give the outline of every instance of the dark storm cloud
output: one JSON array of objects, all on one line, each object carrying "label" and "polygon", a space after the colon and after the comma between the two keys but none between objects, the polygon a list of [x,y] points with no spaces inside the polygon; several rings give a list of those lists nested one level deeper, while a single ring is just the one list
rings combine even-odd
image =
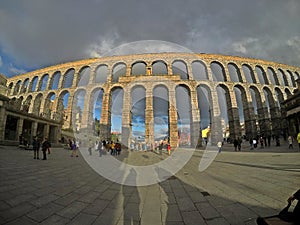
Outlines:
[{"label": "dark storm cloud", "polygon": [[15,63],[23,66],[38,68],[49,65],[83,58],[99,56],[123,43],[151,39],[172,42],[182,45],[196,52],[215,53],[239,55],[267,59],[300,66],[300,27],[299,20],[300,2],[296,0],[255,0],[251,1],[233,0],[204,1],[194,0],[167,0],[161,1],[157,0],[147,1],[130,0],[124,1],[109,0],[75,1],[68,0],[60,1],[40,1],[25,0],[21,1],[3,1],[0,5],[0,47],[6,54],[15,59]]}]

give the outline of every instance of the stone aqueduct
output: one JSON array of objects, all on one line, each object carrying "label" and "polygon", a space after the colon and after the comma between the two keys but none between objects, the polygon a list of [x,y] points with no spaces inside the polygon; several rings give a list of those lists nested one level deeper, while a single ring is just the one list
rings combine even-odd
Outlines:
[{"label": "stone aqueduct", "polygon": [[[159,86],[167,89],[169,102],[168,117],[170,145],[174,147],[178,145],[178,118],[176,104],[176,88],[180,86],[187,90],[190,101],[190,127],[191,133],[190,142],[191,146],[196,146],[201,138],[200,131],[201,109],[198,104],[198,88],[204,88],[208,94],[210,105],[210,122],[212,133],[212,143],[218,140],[222,131],[220,131],[221,121],[215,118],[220,118],[220,108],[217,89],[221,88],[226,97],[229,131],[232,139],[241,135],[240,117],[235,90],[238,89],[242,99],[242,105],[244,117],[245,134],[247,137],[256,136],[258,132],[266,134],[278,134],[284,127],[281,117],[280,102],[284,101],[296,88],[296,80],[300,78],[300,68],[263,60],[230,56],[207,54],[179,53],[159,53],[155,54],[144,54],[121,56],[116,56],[88,59],[56,65],[26,73],[8,79],[9,98],[17,104],[21,110],[50,119],[64,121],[63,128],[70,128],[74,122],[72,112],[72,106],[76,100],[78,93],[84,91],[84,105],[81,120],[81,129],[88,129],[92,126],[94,93],[101,90],[103,94],[100,127],[100,138],[109,138],[111,134],[111,93],[118,88],[123,90],[122,131],[122,143],[129,143],[131,129],[131,94],[134,87],[144,87],[145,95],[145,140],[150,143],[154,142],[153,114],[153,89]],[[64,105],[64,96],[68,96],[68,104]],[[50,103],[54,105],[54,110],[50,111]]]}]

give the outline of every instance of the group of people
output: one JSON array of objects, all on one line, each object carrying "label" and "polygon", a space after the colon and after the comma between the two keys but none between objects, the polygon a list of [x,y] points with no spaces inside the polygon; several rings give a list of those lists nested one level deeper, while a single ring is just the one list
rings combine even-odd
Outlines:
[{"label": "group of people", "polygon": [[112,155],[113,155],[117,156],[121,154],[121,145],[118,140],[116,142],[112,141],[104,140],[98,142],[97,140],[94,145],[91,139],[89,141],[88,151],[91,156],[92,154],[92,149],[94,146],[95,151],[98,151],[100,157],[105,154],[109,153]]},{"label": "group of people", "polygon": [[50,154],[51,152],[51,145],[47,138],[43,138],[45,139],[41,142],[41,141],[38,137],[34,137],[33,140],[32,144],[34,153],[34,159],[39,159],[39,149],[42,148],[43,157],[42,160],[47,160],[47,153]]}]

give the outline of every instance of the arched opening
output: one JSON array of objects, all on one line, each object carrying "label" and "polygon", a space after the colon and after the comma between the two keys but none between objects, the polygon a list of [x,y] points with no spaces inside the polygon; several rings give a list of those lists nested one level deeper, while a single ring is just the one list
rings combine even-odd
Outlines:
[{"label": "arched opening", "polygon": [[161,86],[156,86],[153,91],[153,103],[154,123],[154,140],[158,143],[162,140],[168,140],[169,136],[169,96],[167,87],[160,85]]},{"label": "arched opening", "polygon": [[246,80],[249,83],[256,83],[256,80],[252,69],[249,65],[245,64],[243,64],[242,67]]},{"label": "arched opening", "polygon": [[296,87],[296,83],[292,72],[288,70],[287,69],[288,77],[287,75],[289,83],[291,87]]},{"label": "arched opening", "polygon": [[230,77],[230,80],[233,82],[243,82],[240,71],[236,64],[232,63],[229,63],[228,65],[228,69]]},{"label": "arched opening", "polygon": [[30,92],[35,92],[37,87],[38,79],[38,77],[36,76],[32,79],[29,89]]},{"label": "arched opening", "polygon": [[95,135],[99,136],[100,134],[100,124],[102,109],[103,96],[104,92],[102,88],[96,88],[91,95],[92,97],[91,96],[89,107],[90,105],[90,111],[92,111],[92,118],[90,119],[93,119],[93,130]]},{"label": "arched opening", "polygon": [[152,68],[152,74],[155,75],[167,75],[168,73],[167,64],[165,62],[161,61],[155,61],[154,63],[153,61]]},{"label": "arched opening", "polygon": [[135,86],[131,91],[131,111],[130,109],[131,117],[131,125],[132,135],[131,137],[133,141],[137,144],[138,148],[137,150],[141,150],[142,143],[145,141],[145,119],[146,99],[146,91],[144,87],[140,86]]},{"label": "arched opening", "polygon": [[208,80],[208,77],[206,65],[201,61],[194,61],[192,64],[192,71],[194,80],[199,81],[204,80]]},{"label": "arched opening", "polygon": [[29,82],[29,78],[26,78],[24,82],[23,83],[22,88],[20,94],[26,93],[28,86]]},{"label": "arched opening", "polygon": [[189,78],[188,72],[187,70],[187,66],[185,62],[180,60],[177,60],[172,63],[172,72],[174,75],[177,74],[181,76],[179,77],[183,80],[188,80]]},{"label": "arched opening", "polygon": [[53,75],[51,79],[51,83],[50,88],[52,90],[57,90],[59,85],[59,82],[61,77],[61,73],[60,71],[56,71]]},{"label": "arched opening", "polygon": [[191,124],[192,120],[191,115],[191,106],[190,91],[187,86],[182,85],[178,85],[175,90],[176,96],[176,105],[178,117],[178,136],[179,146],[191,146]]},{"label": "arched opening", "polygon": [[41,79],[39,84],[38,91],[42,91],[46,90],[49,76],[48,74],[45,74]]},{"label": "arched opening", "polygon": [[108,73],[108,69],[107,65],[99,65],[96,70],[95,74],[95,78],[94,82],[97,83],[105,83],[107,81]]},{"label": "arched opening", "polygon": [[275,85],[279,85],[279,82],[274,70],[272,69],[274,68],[268,67],[267,71],[271,82],[271,84]]},{"label": "arched opening", "polygon": [[269,84],[268,80],[266,76],[265,72],[261,66],[256,66],[256,73],[257,73],[260,84]]},{"label": "arched opening", "polygon": [[53,117],[53,115],[56,110],[55,106],[54,105],[54,101],[56,97],[55,93],[53,92],[52,92],[48,94],[45,100],[44,106],[43,115],[45,118],[52,119]]},{"label": "arched opening", "polygon": [[124,91],[121,87],[117,87],[112,90],[111,101],[111,132],[113,135],[112,137],[113,141],[117,141],[115,140],[118,139],[119,135],[121,135],[122,131],[122,113],[123,105]]},{"label": "arched opening", "polygon": [[113,67],[112,80],[114,82],[119,82],[119,78],[122,76],[126,76],[126,64],[124,63],[118,63]]},{"label": "arched opening", "polygon": [[280,82],[282,86],[288,86],[288,83],[286,77],[284,73],[281,69],[278,69],[278,74]]},{"label": "arched opening", "polygon": [[43,116],[41,115],[40,114],[41,104],[43,95],[41,93],[37,95],[34,100],[34,104],[32,112],[34,115]]},{"label": "arched opening", "polygon": [[15,95],[19,94],[19,93],[21,86],[22,81],[20,79],[16,84],[15,88],[14,89],[13,95]]},{"label": "arched opening", "polygon": [[72,87],[73,83],[74,76],[75,70],[72,68],[68,70],[64,75],[62,88],[68,88]]},{"label": "arched opening", "polygon": [[227,81],[224,68],[222,64],[218,62],[215,61],[210,64],[210,65],[213,78],[213,81],[217,81],[222,82]]},{"label": "arched opening", "polygon": [[146,74],[146,63],[144,62],[135,62],[132,66],[131,71],[131,75],[135,76],[144,75]]},{"label": "arched opening", "polygon": [[80,89],[75,92],[73,100],[72,118],[72,122],[73,128],[75,132],[79,132],[81,128],[82,124],[82,117],[84,109],[84,104],[85,100],[86,92],[85,90]]},{"label": "arched opening", "polygon": [[78,87],[87,86],[89,82],[90,76],[90,72],[91,70],[89,66],[86,66],[82,68],[79,72],[77,83],[77,85]]}]

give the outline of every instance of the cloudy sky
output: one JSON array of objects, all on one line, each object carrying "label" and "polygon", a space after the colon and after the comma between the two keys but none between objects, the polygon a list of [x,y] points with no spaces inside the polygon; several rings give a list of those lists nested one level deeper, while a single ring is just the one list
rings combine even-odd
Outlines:
[{"label": "cloudy sky", "polygon": [[29,0],[12,0],[0,2],[0,72],[10,77],[20,73],[60,63],[86,58],[103,56],[108,52],[122,44],[144,40],[160,40],[166,42],[171,42],[189,49],[195,52],[244,56],[276,61],[292,65],[300,66],[300,0],[294,0],[157,0],[146,1],[142,0],[91,0],[87,1],[73,0],[41,0],[37,1]]}]

